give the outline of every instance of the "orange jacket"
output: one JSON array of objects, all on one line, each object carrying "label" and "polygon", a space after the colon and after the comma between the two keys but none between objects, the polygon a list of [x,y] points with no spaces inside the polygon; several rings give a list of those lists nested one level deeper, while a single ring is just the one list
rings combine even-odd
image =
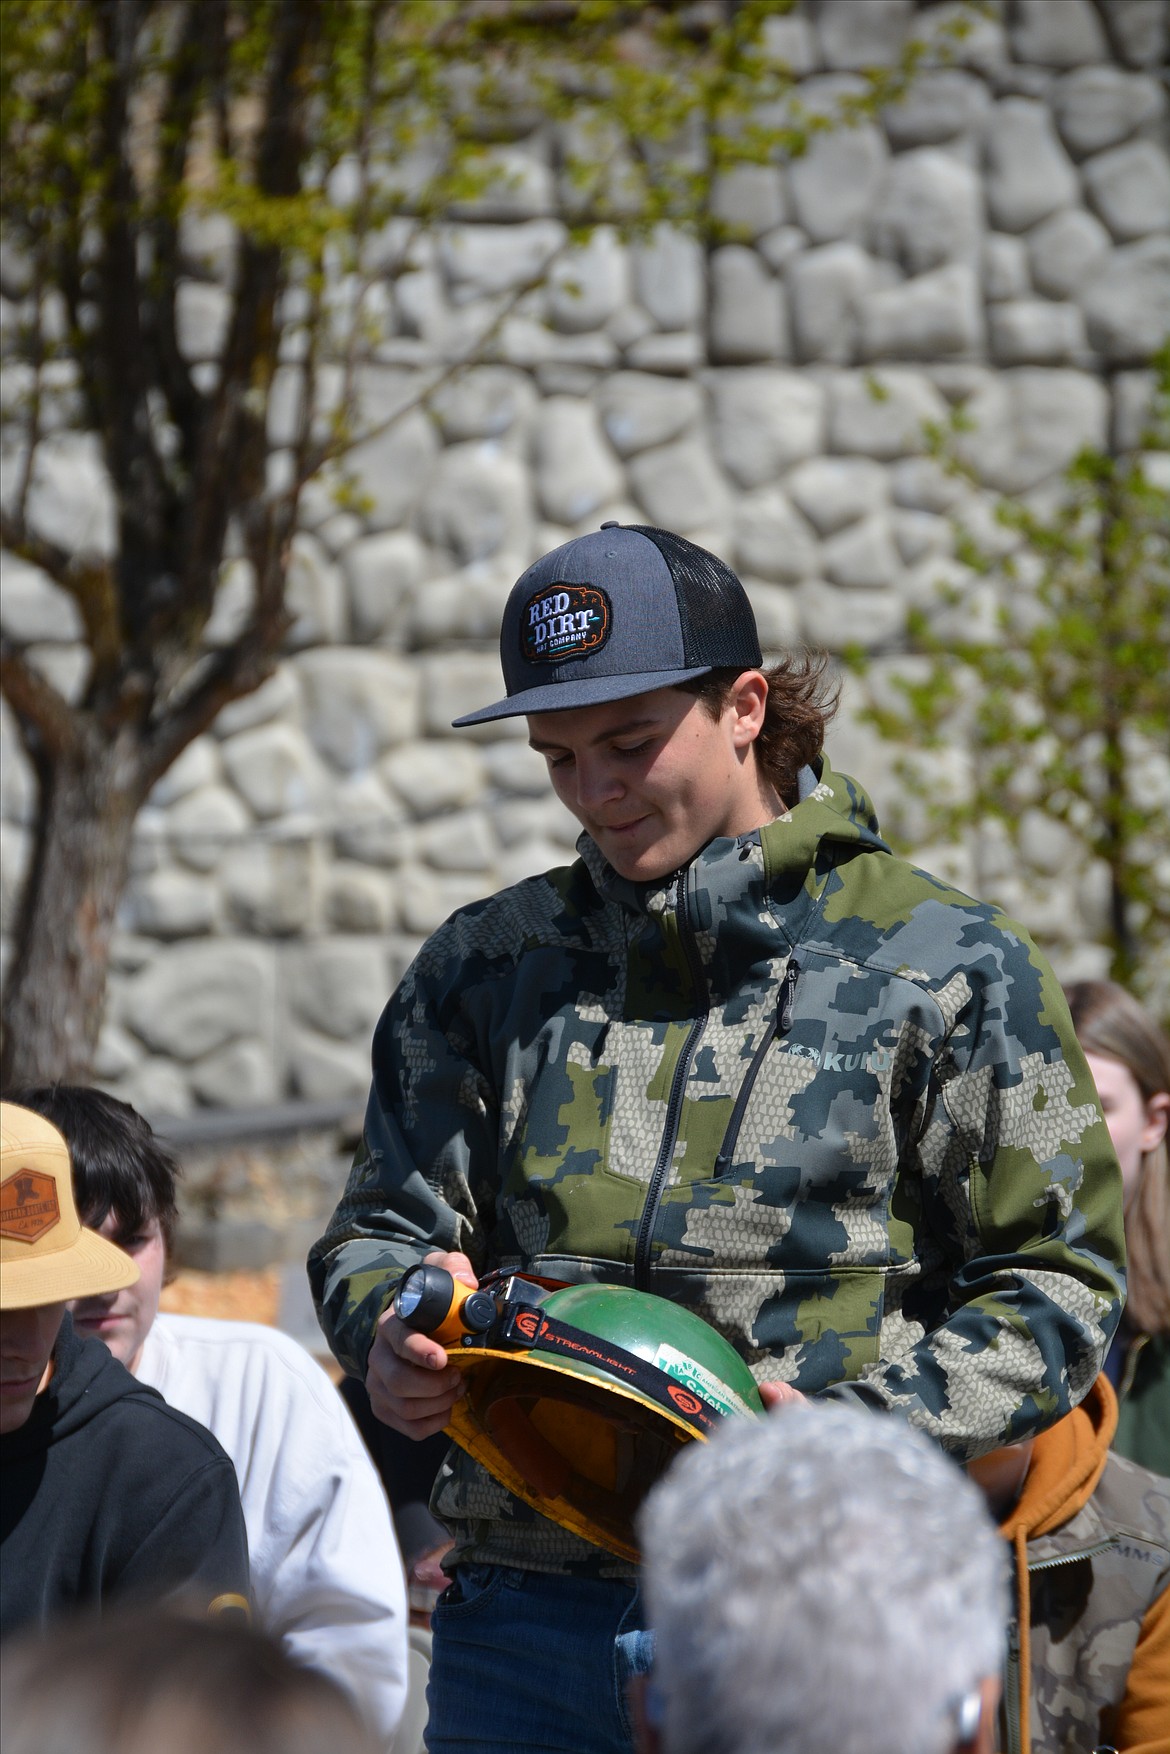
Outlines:
[{"label": "orange jacket", "polygon": [[1107,1378],[1100,1376],[1081,1405],[1036,1438],[1022,1494],[1000,1528],[1014,1549],[1017,1610],[1005,1681],[1002,1738],[1004,1754],[1083,1754],[1113,1747],[1121,1754],[1170,1754],[1170,1482],[1109,1452],[1117,1418],[1117,1401]]}]

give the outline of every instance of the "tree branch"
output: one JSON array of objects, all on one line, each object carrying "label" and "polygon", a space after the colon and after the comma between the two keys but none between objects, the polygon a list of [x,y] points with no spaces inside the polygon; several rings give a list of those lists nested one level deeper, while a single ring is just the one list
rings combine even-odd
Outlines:
[{"label": "tree branch", "polygon": [[77,738],[74,712],[59,691],[18,653],[7,639],[0,636],[0,691],[8,701],[21,727],[22,735],[40,769],[47,758],[51,764],[67,755],[76,746]]}]

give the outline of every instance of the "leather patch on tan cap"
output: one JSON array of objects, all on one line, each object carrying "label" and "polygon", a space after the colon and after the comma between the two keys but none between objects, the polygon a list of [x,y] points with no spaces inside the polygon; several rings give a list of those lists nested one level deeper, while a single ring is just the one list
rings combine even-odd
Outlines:
[{"label": "leather patch on tan cap", "polygon": [[0,1236],[33,1244],[60,1222],[61,1215],[56,1183],[53,1177],[32,1168],[15,1172],[0,1184]]}]

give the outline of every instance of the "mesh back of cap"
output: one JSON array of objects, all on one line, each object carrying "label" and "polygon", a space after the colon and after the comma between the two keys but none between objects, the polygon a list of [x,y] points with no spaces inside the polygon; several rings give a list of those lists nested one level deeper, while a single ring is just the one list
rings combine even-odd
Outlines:
[{"label": "mesh back of cap", "polygon": [[763,663],[754,616],[740,580],[720,558],[673,532],[653,527],[626,525],[652,541],[661,553],[672,576],[678,606],[686,666],[756,667]]}]

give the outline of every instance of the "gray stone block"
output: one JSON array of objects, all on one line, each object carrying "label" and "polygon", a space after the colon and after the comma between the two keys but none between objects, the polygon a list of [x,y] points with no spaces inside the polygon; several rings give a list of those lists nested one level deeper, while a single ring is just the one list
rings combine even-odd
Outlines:
[{"label": "gray stone block", "polygon": [[440,813],[418,828],[415,838],[416,853],[437,870],[454,873],[488,873],[492,869],[497,852],[496,841],[483,810],[468,809],[460,811]]},{"label": "gray stone block", "polygon": [[533,433],[533,461],[536,492],[542,515],[555,522],[570,525],[586,518],[623,492],[624,476],[599,427],[597,414],[592,403],[570,397],[547,398],[536,414]]},{"label": "gray stone block", "polygon": [[724,469],[742,488],[752,488],[774,479],[787,467],[814,454],[824,440],[824,392],[820,386],[801,373],[765,368],[713,371],[708,378],[712,404],[711,429],[715,451]]},{"label": "gray stone block", "polygon": [[[115,499],[96,433],[64,431],[50,434],[38,443],[26,506],[26,519],[29,530],[75,555],[108,558],[116,552],[117,522]],[[15,453],[5,456],[3,491],[5,503],[18,478],[19,466]]]},{"label": "gray stone block", "polygon": [[806,234],[796,225],[780,225],[757,240],[755,247],[758,253],[774,272],[780,273],[786,269],[790,263],[806,249],[809,241]]},{"label": "gray stone block", "polygon": [[357,648],[306,651],[295,660],[304,702],[304,726],[317,752],[336,768],[352,773],[369,768],[385,750],[413,735],[417,729],[419,684],[416,668],[404,659],[385,651]]},{"label": "gray stone block", "polygon": [[[435,235],[437,263],[455,300],[510,292],[540,277],[566,240],[568,231],[558,219],[535,219],[526,223],[443,225]],[[433,293],[418,276],[406,275],[397,281],[397,296],[402,299],[410,281],[418,281],[417,292],[430,298]],[[423,333],[427,325],[416,317],[412,332]]]},{"label": "gray stone block", "polygon": [[629,301],[630,275],[626,249],[611,227],[598,227],[585,242],[564,251],[553,264],[549,274],[547,300],[549,319],[556,330],[576,334],[601,328],[618,309]]},{"label": "gray stone block", "polygon": [[190,1087],[201,1103],[218,1108],[249,1108],[275,1103],[279,1095],[278,1082],[271,1054],[259,1041],[245,1040],[230,1043],[195,1063],[189,1070]]},{"label": "gray stone block", "polygon": [[606,435],[619,456],[624,458],[679,437],[693,426],[701,413],[702,401],[698,387],[690,382],[671,382],[651,373],[630,371],[614,374],[599,385],[597,399]]},{"label": "gray stone block", "polygon": [[896,508],[891,515],[891,528],[898,551],[904,565],[911,566],[933,555],[946,555],[952,551],[954,543],[954,528],[950,520],[930,512]]},{"label": "gray stone block", "polygon": [[824,64],[834,70],[855,70],[896,63],[909,34],[914,14],[913,0],[866,0],[860,7],[855,0],[822,0],[815,12],[815,25]]},{"label": "gray stone block", "polygon": [[460,564],[488,558],[500,552],[514,553],[525,549],[532,525],[529,475],[519,460],[479,444],[452,445],[440,459],[418,507],[421,532],[434,546],[448,550]]},{"label": "gray stone block", "polygon": [[787,279],[790,297],[795,353],[798,360],[848,364],[855,358],[861,305],[874,280],[873,264],[858,243],[844,242],[824,246],[795,257],[788,270]]},{"label": "gray stone block", "polygon": [[971,354],[979,350],[983,336],[981,299],[974,269],[955,263],[909,280],[900,286],[871,292],[862,304],[860,350],[866,359],[939,359],[951,354]]},{"label": "gray stone block", "polygon": [[[983,287],[985,296],[990,302],[1025,297],[1030,291],[1028,251],[1023,239],[1001,233],[990,233],[985,237],[983,252]],[[1056,224],[1069,215],[1061,214],[1047,224]]]},{"label": "gray stone block", "polygon": [[952,510],[964,496],[964,486],[932,457],[914,457],[900,460],[891,467],[888,478],[891,497],[895,505],[914,511],[944,514]]},{"label": "gray stone block", "polygon": [[974,170],[949,154],[929,147],[904,153],[894,160],[871,219],[870,242],[878,254],[898,262],[912,276],[954,261],[975,262],[983,233],[983,192]]},{"label": "gray stone block", "polygon": [[1147,67],[1155,71],[1164,66],[1170,54],[1170,16],[1163,0],[1114,0],[1110,10],[1110,25],[1123,60],[1131,67]]},{"label": "gray stone block", "polygon": [[337,851],[344,856],[367,865],[395,867],[410,855],[413,845],[413,831],[406,811],[400,802],[389,794],[382,782],[375,774],[367,772],[343,780],[334,794],[331,817]]},{"label": "gray stone block", "polygon": [[404,927],[408,932],[422,936],[429,936],[458,908],[467,906],[498,888],[495,879],[482,876],[440,875],[428,867],[410,866],[402,871],[399,881],[400,912]]},{"label": "gray stone block", "polygon": [[695,332],[648,334],[625,350],[625,363],[634,370],[683,376],[696,370],[706,361],[702,338]]},{"label": "gray stone block", "polygon": [[507,721],[469,728],[458,733],[451,732],[450,719],[465,712],[470,713],[501,698],[504,690],[497,650],[457,650],[423,658],[417,665],[421,683],[422,734],[439,738],[489,742],[504,736],[522,737],[524,726]]},{"label": "gray stone block", "polygon": [[177,287],[175,303],[176,336],[180,352],[188,362],[205,361],[218,361],[222,352],[232,314],[232,300],[224,288],[215,284],[191,280],[181,280]]},{"label": "gray stone block", "polygon": [[341,564],[349,588],[350,614],[355,638],[363,641],[404,636],[411,600],[426,571],[426,551],[413,531],[399,530],[362,538],[347,548]]},{"label": "gray stone block", "polygon": [[441,449],[432,420],[419,409],[401,415],[390,426],[348,450],[344,467],[354,476],[368,525],[374,529],[386,529],[402,523],[414,505]]},{"label": "gray stone block", "polygon": [[212,649],[228,649],[238,642],[253,616],[255,607],[255,571],[251,561],[238,557],[226,561],[220,568],[209,618],[203,630],[203,644]]},{"label": "gray stone block", "polygon": [[1153,77],[1129,74],[1114,65],[1083,67],[1059,80],[1052,91],[1052,103],[1060,133],[1068,149],[1078,157],[1096,153],[1121,143],[1142,127],[1165,113],[1166,97]]},{"label": "gray stone block", "polygon": [[1091,343],[1113,364],[1145,364],[1170,332],[1170,238],[1153,236],[1115,250],[1102,268],[1091,277],[1078,296],[1085,314]]},{"label": "gray stone block", "polygon": [[795,219],[815,244],[863,234],[885,174],[889,153],[884,136],[877,127],[866,124],[814,136],[805,155],[790,165],[789,180]]},{"label": "gray stone block", "polygon": [[709,354],[713,362],[732,364],[781,359],[788,357],[787,320],[783,288],[754,250],[743,245],[727,245],[713,252],[710,263],[711,296],[708,331]]},{"label": "gray stone block", "polygon": [[300,934],[316,924],[320,871],[318,850],[306,833],[305,838],[277,842],[255,841],[228,851],[220,870],[220,880],[227,912],[232,923],[242,931],[262,937],[286,937]]},{"label": "gray stone block", "polygon": [[233,1040],[248,1037],[264,1038],[271,1027],[274,997],[272,949],[239,939],[183,944],[161,951],[123,986],[121,1006],[125,1022],[151,1050],[188,1065]]},{"label": "gray stone block", "polygon": [[1006,301],[992,306],[988,314],[992,356],[999,363],[1008,366],[1030,364],[1061,364],[1074,359],[1086,349],[1087,341],[1084,320],[1079,307],[1070,303],[1056,303],[1040,299]]},{"label": "gray stone block", "polygon": [[337,860],[329,869],[324,881],[322,910],[326,928],[336,932],[370,935],[387,933],[397,920],[392,882],[382,874],[353,861]]},{"label": "gray stone block", "polygon": [[320,807],[328,791],[325,773],[301,730],[291,724],[279,722],[236,733],[221,744],[228,778],[256,816],[267,819],[314,810]]},{"label": "gray stone block", "polygon": [[55,583],[41,570],[17,555],[5,551],[0,554],[0,623],[6,636],[16,644],[24,645],[36,642],[74,642],[84,637],[82,619],[75,599]]},{"label": "gray stone block", "polygon": [[300,712],[300,688],[294,672],[288,662],[280,662],[269,678],[253,691],[228,704],[218,714],[213,727],[215,735],[221,739],[282,717],[296,723]]},{"label": "gray stone block", "polygon": [[[485,784],[485,753],[459,741],[438,743],[419,740],[402,744],[390,752],[379,765],[379,774],[407,806],[414,817],[424,819],[433,814],[457,811],[482,795]],[[524,744],[523,748],[539,765],[543,776],[544,762]],[[460,710],[461,704],[453,694],[449,702],[453,714]]]},{"label": "gray stone block", "polygon": [[471,367],[440,386],[430,400],[430,407],[448,444],[475,439],[495,439],[512,429],[529,410],[534,400],[529,379],[522,373],[504,366],[483,365]]},{"label": "gray stone block", "polygon": [[1170,229],[1170,159],[1164,149],[1148,139],[1131,142],[1095,156],[1083,166],[1082,173],[1090,202],[1118,242],[1129,242],[1150,233]]},{"label": "gray stone block", "polygon": [[299,531],[293,538],[286,579],[285,605],[292,618],[285,640],[286,649],[293,650],[324,644],[337,644],[344,640],[348,632],[347,597],[342,574],[313,536]]},{"label": "gray stone block", "polygon": [[741,575],[753,575],[765,581],[794,583],[819,571],[819,548],[814,532],[779,488],[768,486],[744,495],[738,502],[735,520],[735,564]]},{"label": "gray stone block", "polygon": [[359,940],[348,936],[323,939],[310,945],[293,947],[284,957],[283,968],[288,998],[295,1018],[335,1041],[368,1040],[388,995],[388,971],[380,939]]},{"label": "gray stone block", "polygon": [[850,525],[831,536],[824,543],[822,553],[825,576],[834,584],[846,588],[868,590],[885,588],[895,583],[901,571],[901,560],[893,541],[887,517],[879,514]]},{"label": "gray stone block", "polygon": [[639,302],[663,330],[685,330],[701,323],[705,307],[705,267],[702,250],[696,240],[670,227],[659,226],[648,241],[635,244],[631,252],[635,291]]},{"label": "gray stone block", "polygon": [[1109,48],[1099,17],[1089,0],[1016,0],[1009,27],[1011,45],[1017,60],[1057,68],[1078,66],[1086,63],[1106,61],[1109,57]]},{"label": "gray stone block", "polygon": [[786,66],[795,75],[803,75],[814,71],[819,65],[819,45],[809,19],[799,13],[765,14],[762,27],[762,49],[768,59]]},{"label": "gray stone block", "polygon": [[209,882],[187,873],[163,869],[132,880],[122,903],[122,918],[136,931],[148,936],[168,941],[207,934],[213,925],[215,913],[215,893]]},{"label": "gray stone block", "polygon": [[1009,233],[1022,233],[1061,208],[1076,205],[1080,193],[1077,175],[1055,132],[1051,114],[1045,104],[1029,98],[1009,97],[998,103],[990,113],[985,130],[986,173],[985,190],[993,225]]},{"label": "gray stone block", "polygon": [[1143,447],[1153,414],[1154,374],[1146,371],[1115,372],[1112,379],[1113,408],[1112,445],[1118,451],[1135,450]]},{"label": "gray stone block", "polygon": [[284,1241],[282,1229],[263,1220],[246,1218],[210,1219],[184,1214],[176,1240],[175,1257],[178,1265],[196,1271],[216,1273],[262,1270],[283,1259]]},{"label": "gray stone block", "polygon": [[727,487],[705,442],[695,435],[632,457],[628,465],[629,486],[651,524],[683,533],[693,532],[708,524],[720,524],[727,515],[730,501]]},{"label": "gray stone block", "polygon": [[925,443],[924,428],[928,422],[939,423],[946,415],[946,403],[924,373],[897,367],[884,367],[871,371],[834,374],[829,383],[829,450],[838,453],[856,453],[884,461],[921,451]]},{"label": "gray stone block", "polygon": [[1100,381],[1085,374],[1068,370],[1025,368],[989,375],[965,407],[972,429],[959,436],[958,450],[988,486],[1007,493],[1020,494],[1061,473],[1083,446],[1101,447],[1107,438],[1108,395]]},{"label": "gray stone block", "polygon": [[822,537],[830,536],[847,525],[876,513],[885,505],[887,496],[887,477],[881,466],[870,460],[818,457],[802,464],[790,473],[785,483],[789,496]]},{"label": "gray stone block", "polygon": [[469,640],[496,640],[507,595],[522,565],[519,555],[514,553],[495,556],[490,562],[479,561],[444,577],[429,580],[414,596],[409,622],[409,645],[413,651]]},{"label": "gray stone block", "polygon": [[1111,248],[1111,240],[1104,226],[1088,212],[1077,208],[1063,211],[1053,216],[1028,235],[1027,247],[1032,279],[1037,289],[1049,298],[1060,299],[1075,295],[1097,268],[1102,266]]},{"label": "gray stone block", "polygon": [[727,230],[729,241],[755,239],[779,226],[788,218],[788,204],[781,170],[775,165],[740,164],[720,173],[713,180],[711,196],[712,217]]},{"label": "gray stone block", "polygon": [[477,176],[487,175],[489,184],[474,196],[451,204],[453,217],[481,221],[531,219],[551,214],[555,200],[555,183],[548,165],[527,142],[523,147],[509,144],[485,147],[475,166]]},{"label": "gray stone block", "polygon": [[206,734],[189,742],[151,790],[148,801],[151,806],[165,807],[200,788],[215,783],[222,773],[219,752],[213,739]]},{"label": "gray stone block", "polygon": [[882,118],[888,138],[897,150],[936,144],[980,127],[992,100],[983,80],[956,67],[916,73],[905,99],[884,110]]},{"label": "gray stone block", "polygon": [[893,588],[849,590],[818,580],[809,580],[796,587],[803,638],[810,646],[832,652],[841,652],[855,645],[870,652],[901,639],[905,629],[907,606],[899,592]]}]

